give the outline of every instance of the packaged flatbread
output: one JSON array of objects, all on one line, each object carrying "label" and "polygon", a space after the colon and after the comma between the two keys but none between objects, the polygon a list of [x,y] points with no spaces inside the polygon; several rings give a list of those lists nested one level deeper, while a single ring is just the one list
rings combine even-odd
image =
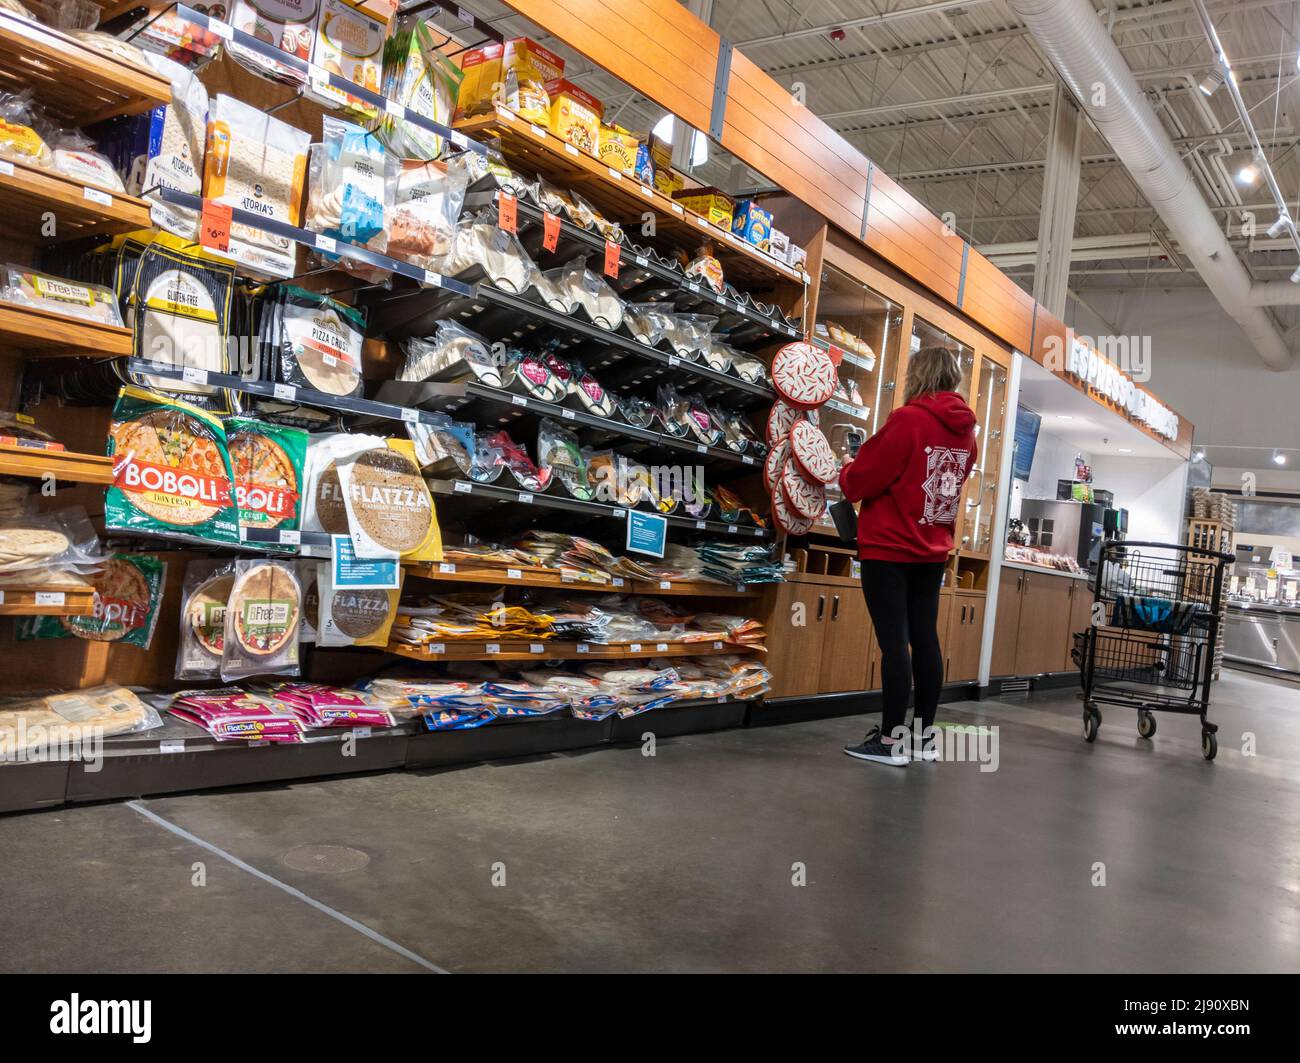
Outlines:
[{"label": "packaged flatbread", "polygon": [[[270,424],[250,417],[236,416],[225,420],[241,537],[247,529],[280,530],[298,530],[300,525],[303,475],[308,435],[300,429]],[[285,549],[280,545],[251,543],[277,549]]]},{"label": "packaged flatbread", "polygon": [[156,556],[118,553],[108,559],[98,572],[87,577],[94,589],[92,614],[82,616],[39,616],[17,630],[19,640],[75,637],[94,642],[111,642],[148,649],[153,637],[163,596],[166,565]]},{"label": "packaged flatbread", "polygon": [[0,703],[0,759],[65,759],[80,751],[80,747],[105,736],[147,730],[162,725],[158,714],[127,688],[110,684],[91,688],[36,697],[8,699]]},{"label": "packaged flatbread", "polygon": [[303,607],[302,590],[294,563],[269,560],[240,560],[235,562],[235,578],[226,607],[224,641],[220,672],[223,682],[263,674],[299,674],[299,630]]},{"label": "packaged flatbread", "polygon": [[57,277],[34,270],[26,266],[7,264],[0,267],[0,300],[31,307],[62,316],[74,317],[105,324],[121,326],[122,322],[116,298],[111,291],[99,285],[82,283]]},{"label": "packaged flatbread", "polygon": [[319,626],[316,640],[318,645],[326,647],[351,646],[387,646],[400,595],[400,587],[391,589],[364,589],[333,586],[332,565],[324,562],[319,569]]},{"label": "packaged flatbread", "polygon": [[330,298],[290,286],[282,286],[276,315],[272,326],[277,357],[277,371],[280,381],[337,396],[354,396],[362,391],[361,357],[364,338],[364,325],[360,311]]},{"label": "packaged flatbread", "polygon": [[175,679],[186,680],[219,678],[225,639],[225,613],[235,578],[235,564],[233,560],[191,561],[186,569],[183,591]]},{"label": "packaged flatbread", "polygon": [[[403,16],[398,21],[395,31],[384,48],[383,79],[383,95],[404,105],[408,113],[412,113],[450,127],[463,73],[440,49],[437,35],[431,25],[416,16]],[[411,122],[386,114],[381,119],[377,132],[388,148],[403,158],[423,160],[437,159],[444,150],[443,137]]]},{"label": "packaged flatbread", "polygon": [[141,188],[128,190],[147,192],[152,224],[173,234],[195,241],[198,236],[199,215],[195,210],[164,202],[156,190],[164,188],[198,196],[202,189],[202,164],[206,133],[205,126],[209,100],[206,88],[191,70],[173,60],[150,53],[149,60],[156,70],[168,78],[171,85],[171,102],[164,110],[161,134],[149,147]]},{"label": "packaged flatbread", "polygon": [[114,481],[106,491],[105,528],[135,534],[156,535],[230,545],[239,543],[239,530],[225,430],[219,417],[188,403],[132,386],[121,389],[111,421],[107,453],[113,460]]},{"label": "packaged flatbread", "polygon": [[303,614],[300,626],[300,643],[315,643],[317,639],[320,613],[320,574],[322,569],[330,567],[331,561],[313,561],[304,559],[298,562],[298,576],[303,588]]},{"label": "packaged flatbread", "polygon": [[368,450],[338,463],[338,472],[355,553],[359,558],[387,558],[398,556],[408,560],[440,560],[441,542],[433,500],[421,473],[412,444],[409,440],[391,439],[384,447]]},{"label": "packaged flatbread", "polygon": [[303,530],[332,534],[350,534],[346,508],[339,479],[337,463],[367,450],[387,445],[383,437],[348,432],[315,433],[309,437],[305,477],[306,490],[302,518]]}]

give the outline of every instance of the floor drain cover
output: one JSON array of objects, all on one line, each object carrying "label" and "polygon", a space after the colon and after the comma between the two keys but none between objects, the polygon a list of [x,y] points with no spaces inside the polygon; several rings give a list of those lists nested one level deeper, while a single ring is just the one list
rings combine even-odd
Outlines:
[{"label": "floor drain cover", "polygon": [[328,845],[301,845],[288,850],[282,858],[284,863],[295,870],[318,873],[332,874],[356,871],[366,867],[370,861],[370,857],[362,851],[348,847]]}]

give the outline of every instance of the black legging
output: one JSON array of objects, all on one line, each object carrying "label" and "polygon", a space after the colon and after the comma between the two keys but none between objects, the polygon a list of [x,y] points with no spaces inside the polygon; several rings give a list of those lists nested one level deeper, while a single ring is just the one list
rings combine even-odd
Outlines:
[{"label": "black legging", "polygon": [[887,737],[904,724],[911,690],[915,689],[915,716],[926,729],[934,724],[944,671],[937,626],[940,591],[945,563],[906,563],[864,559],[861,563],[861,578],[866,601],[882,656],[881,674],[883,703],[881,731]]}]

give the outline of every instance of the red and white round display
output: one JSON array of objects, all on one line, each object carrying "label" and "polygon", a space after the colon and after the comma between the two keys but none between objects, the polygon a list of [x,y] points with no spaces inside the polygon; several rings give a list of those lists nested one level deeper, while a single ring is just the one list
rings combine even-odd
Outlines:
[{"label": "red and white round display", "polygon": [[825,403],[834,393],[837,382],[837,370],[828,352],[812,344],[800,341],[784,345],[774,357],[771,369],[773,384],[779,395],[788,403],[800,409],[813,409]]},{"label": "red and white round display", "polygon": [[794,514],[810,520],[817,520],[824,514],[826,506],[825,488],[823,484],[810,482],[802,475],[795,461],[791,459],[787,463],[782,473],[780,484],[782,497]]},{"label": "red and white round display", "polygon": [[805,420],[799,420],[793,424],[790,435],[790,452],[805,478],[825,484],[834,483],[838,478],[839,466],[834,453],[823,432],[817,427]]},{"label": "red and white round display", "polygon": [[774,486],[772,497],[772,514],[774,522],[780,530],[787,534],[797,536],[807,534],[812,528],[814,521],[797,514],[786,502],[780,480]]},{"label": "red and white round display", "polygon": [[766,430],[766,437],[769,447],[773,447],[788,438],[793,423],[800,418],[807,418],[805,413],[778,399],[773,404],[770,410]]},{"label": "red and white round display", "polygon": [[790,442],[786,439],[782,439],[771,448],[765,460],[764,467],[764,479],[770,494],[775,494],[775,488],[790,454]]}]

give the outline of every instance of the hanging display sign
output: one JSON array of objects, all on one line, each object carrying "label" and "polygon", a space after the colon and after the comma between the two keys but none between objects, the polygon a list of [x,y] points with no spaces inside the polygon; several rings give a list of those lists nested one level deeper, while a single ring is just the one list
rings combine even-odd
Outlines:
[{"label": "hanging display sign", "polygon": [[1154,432],[1170,440],[1179,438],[1180,426],[1178,415],[1136,384],[1129,376],[1083,341],[1072,337],[1065,365],[1065,373],[1080,381],[1126,412],[1130,418],[1145,425]]}]

